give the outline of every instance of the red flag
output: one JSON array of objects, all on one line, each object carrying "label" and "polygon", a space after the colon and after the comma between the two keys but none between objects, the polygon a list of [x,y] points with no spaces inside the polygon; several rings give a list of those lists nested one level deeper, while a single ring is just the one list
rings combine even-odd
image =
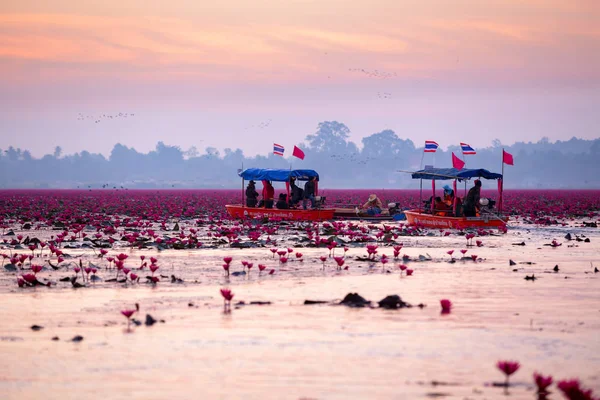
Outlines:
[{"label": "red flag", "polygon": [[303,151],[299,148],[296,146],[295,145],[293,151],[292,155],[302,160],[304,159],[305,155]]},{"label": "red flag", "polygon": [[452,162],[453,168],[460,170],[464,167],[465,163],[452,152]]},{"label": "red flag", "polygon": [[514,163],[513,156],[509,153],[503,150],[503,163],[507,164],[508,165],[514,166]]}]

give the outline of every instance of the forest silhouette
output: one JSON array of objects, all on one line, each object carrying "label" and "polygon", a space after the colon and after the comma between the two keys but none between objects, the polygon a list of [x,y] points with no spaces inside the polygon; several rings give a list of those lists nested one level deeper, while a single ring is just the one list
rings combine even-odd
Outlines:
[{"label": "forest silhouette", "polygon": [[[11,147],[0,150],[0,188],[131,188],[239,188],[241,183],[237,173],[239,168],[310,168],[318,171],[325,188],[419,188],[406,171],[415,171],[427,165],[439,167],[451,167],[451,152],[462,158],[458,137],[455,145],[446,149],[438,148],[437,153],[424,153],[424,140],[441,138],[424,137],[421,143],[415,144],[412,140],[400,138],[393,130],[384,130],[363,138],[361,147],[349,139],[351,130],[341,122],[327,121],[318,124],[315,132],[306,136],[303,142],[295,144],[305,152],[305,160],[271,154],[246,157],[241,149],[226,148],[223,152],[208,146],[202,154],[194,147],[184,150],[177,146],[158,142],[154,151],[143,153],[117,143],[108,157],[87,151],[65,156],[58,145],[52,153],[35,159],[28,150]],[[573,137],[569,141],[550,142],[546,137],[537,142],[522,142],[506,145],[496,138],[490,147],[476,148],[477,154],[464,156],[467,168],[483,168],[496,172],[501,172],[502,148],[514,156],[514,166],[505,166],[505,188],[600,188],[600,139],[586,140]],[[286,155],[292,151],[288,146]]]}]

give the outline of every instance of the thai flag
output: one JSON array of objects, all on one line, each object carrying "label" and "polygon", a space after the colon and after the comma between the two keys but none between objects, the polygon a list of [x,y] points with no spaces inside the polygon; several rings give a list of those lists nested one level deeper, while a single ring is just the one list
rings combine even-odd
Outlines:
[{"label": "thai flag", "polygon": [[435,141],[433,141],[427,140],[426,142],[425,140],[425,145],[424,152],[432,152],[432,153],[436,152],[436,151],[439,146]]},{"label": "thai flag", "polygon": [[461,141],[460,145],[462,150],[463,155],[472,155],[476,154],[476,152],[469,144],[463,143]]},{"label": "thai flag", "polygon": [[273,149],[273,153],[276,155],[283,156],[284,152],[284,147],[278,144],[275,144],[274,142]]}]

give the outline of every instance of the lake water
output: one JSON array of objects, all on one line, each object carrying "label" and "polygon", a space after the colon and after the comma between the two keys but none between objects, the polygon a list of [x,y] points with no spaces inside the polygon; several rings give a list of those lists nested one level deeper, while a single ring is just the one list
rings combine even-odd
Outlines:
[{"label": "lake water", "polygon": [[[184,279],[180,285],[164,277],[158,285],[99,282],[77,290],[60,281],[55,287],[17,288],[14,272],[2,271],[0,282],[0,398],[5,399],[198,399],[410,399],[431,398],[454,399],[536,399],[532,376],[534,370],[560,379],[579,377],[585,387],[600,391],[600,274],[593,273],[593,266],[600,266],[600,235],[598,229],[578,227],[576,222],[566,227],[543,228],[513,224],[506,235],[482,237],[483,247],[466,247],[466,240],[460,235],[398,238],[405,244],[402,253],[416,260],[420,254],[427,260],[404,262],[415,271],[413,276],[400,276],[395,259],[383,266],[354,259],[367,254],[363,245],[350,248],[345,257],[349,269],[338,271],[332,258],[323,266],[318,257],[330,253],[324,248],[294,248],[303,253],[303,262],[292,260],[281,267],[268,248],[251,249],[145,250],[117,249],[130,255],[127,266],[138,266],[140,254],[159,257],[159,273]],[[346,307],[333,304],[354,291],[375,302],[390,294],[399,294],[407,303],[427,305],[397,310]],[[163,321],[151,326],[134,326],[129,330],[120,310],[133,307],[137,301],[142,309],[136,317],[143,320],[147,313]],[[504,359],[519,361],[522,366],[512,378],[508,392],[492,383],[505,380],[494,364]],[[229,286],[235,294],[234,302],[271,301],[270,305],[232,306],[232,313],[224,313],[219,288]],[[231,271],[242,271],[241,259],[255,263],[249,275],[225,277],[221,264],[225,255],[233,256]],[[91,249],[65,249],[73,258],[104,266]],[[54,281],[74,273],[66,269],[39,272],[40,277]],[[460,260],[450,264],[450,248],[458,259],[460,249],[468,249],[466,256],[477,253],[479,261]],[[439,299],[449,298],[454,304],[451,314],[441,315]],[[567,232],[590,238],[590,243],[564,240]],[[104,279],[113,278],[116,272],[103,269],[97,273]],[[305,299],[330,301],[321,305],[303,305]],[[378,252],[393,257],[391,247],[379,247]],[[562,399],[554,385],[549,399]],[[268,269],[259,275],[256,264],[266,263]],[[557,247],[544,246],[554,239],[563,244]],[[70,341],[76,334],[85,337],[80,343]],[[284,232],[279,247],[290,243]],[[533,274],[540,279],[531,282],[523,278]],[[37,332],[30,329],[34,323],[44,327]],[[52,233],[41,231],[39,237]]]}]

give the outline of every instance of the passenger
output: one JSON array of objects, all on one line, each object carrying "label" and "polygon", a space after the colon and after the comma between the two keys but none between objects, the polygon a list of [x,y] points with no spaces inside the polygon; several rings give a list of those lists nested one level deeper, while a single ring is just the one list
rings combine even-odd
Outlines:
[{"label": "passenger", "polygon": [[296,182],[296,177],[291,177],[290,179],[291,197],[290,202],[290,206],[293,207],[297,206],[303,198],[304,193],[303,189],[302,189],[296,185],[295,180]]},{"label": "passenger", "polygon": [[436,215],[445,216],[452,210],[450,206],[443,201],[442,200],[440,196],[436,197],[435,196],[434,211]]},{"label": "passenger", "polygon": [[278,199],[278,200],[275,206],[278,209],[289,209],[289,206],[287,200],[287,195],[284,193],[280,193]]},{"label": "passenger", "polygon": [[464,216],[468,217],[472,217],[476,216],[478,211],[479,205],[481,186],[482,186],[481,181],[478,179],[474,181],[474,185],[469,191],[463,202],[463,212]]},{"label": "passenger", "polygon": [[308,181],[306,183],[304,187],[304,191],[303,208],[305,211],[307,208],[307,200],[310,200],[311,204],[311,208],[315,208],[315,179],[314,177],[310,177]]},{"label": "passenger", "polygon": [[270,181],[263,180],[262,182],[263,184],[263,188],[262,193],[263,199],[259,202],[258,207],[264,207],[269,209],[273,208],[274,198],[274,189]]},{"label": "passenger", "polygon": [[258,193],[256,190],[255,185],[255,181],[251,180],[250,181],[245,191],[246,201],[246,206],[249,207],[256,207],[258,200]]},{"label": "passenger", "polygon": [[382,208],[382,203],[380,199],[374,194],[371,194],[368,199],[366,203],[362,205],[361,209],[366,209],[367,214],[371,216],[373,216],[381,214]]},{"label": "passenger", "polygon": [[443,200],[448,206],[453,207],[454,199],[455,198],[454,191],[448,184],[443,187],[444,191],[444,200]]}]

